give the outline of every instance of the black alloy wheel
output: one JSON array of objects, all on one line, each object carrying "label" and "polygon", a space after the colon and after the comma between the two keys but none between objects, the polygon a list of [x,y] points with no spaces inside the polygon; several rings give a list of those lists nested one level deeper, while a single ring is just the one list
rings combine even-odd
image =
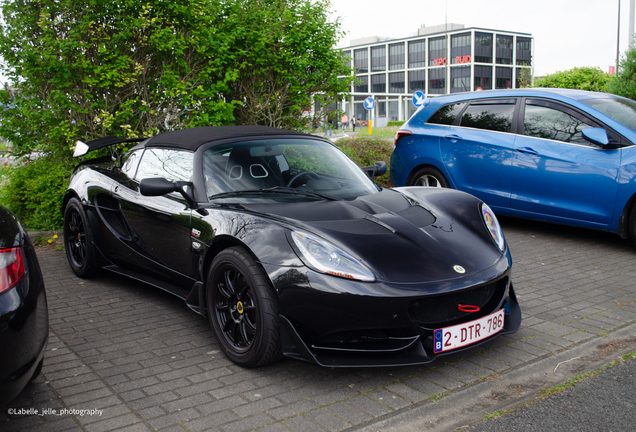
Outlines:
[{"label": "black alloy wheel", "polygon": [[277,305],[267,278],[261,268],[243,248],[233,247],[220,252],[213,261],[208,276],[206,288],[209,319],[218,341],[228,358],[239,365],[247,367],[256,367],[278,360],[281,356],[279,319]]},{"label": "black alloy wheel", "polygon": [[92,238],[86,215],[82,206],[77,198],[72,198],[68,203],[65,209],[64,216],[64,240],[67,258],[72,269],[77,276],[84,278],[90,277],[96,273],[97,269],[95,262],[95,255],[92,243]]}]

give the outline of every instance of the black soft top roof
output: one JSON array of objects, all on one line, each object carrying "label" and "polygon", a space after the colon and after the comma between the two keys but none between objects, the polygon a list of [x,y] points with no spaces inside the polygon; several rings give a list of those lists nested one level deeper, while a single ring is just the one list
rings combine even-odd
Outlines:
[{"label": "black soft top roof", "polygon": [[216,141],[223,142],[230,139],[237,138],[243,138],[273,136],[288,136],[309,137],[316,138],[311,135],[293,131],[264,126],[249,125],[251,126],[229,126],[207,127],[198,127],[180,130],[165,132],[150,138],[145,138],[125,139],[113,136],[104,137],[87,142],[88,151],[92,151],[112,145],[128,142],[136,142],[145,141],[142,145],[146,147],[166,147],[179,148],[194,151],[199,147],[204,144]]},{"label": "black soft top roof", "polygon": [[162,133],[151,138],[145,143],[145,147],[167,147],[180,148],[194,151],[201,145],[215,141],[222,141],[234,138],[242,138],[272,136],[287,136],[314,137],[310,135],[298,132],[264,126],[252,126],[229,126],[207,127],[198,127]]}]

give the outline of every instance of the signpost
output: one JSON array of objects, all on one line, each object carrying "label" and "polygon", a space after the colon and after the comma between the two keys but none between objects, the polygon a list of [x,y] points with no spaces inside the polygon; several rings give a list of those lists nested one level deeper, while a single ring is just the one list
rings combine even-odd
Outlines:
[{"label": "signpost", "polygon": [[[364,104],[364,108],[370,111],[374,109],[376,103],[373,97],[367,97],[364,101],[363,106]],[[369,123],[369,135],[372,135],[372,121],[370,118]]]},{"label": "signpost", "polygon": [[413,93],[412,100],[413,104],[415,107],[419,107],[423,105],[426,98],[423,92],[419,90],[418,90]]}]

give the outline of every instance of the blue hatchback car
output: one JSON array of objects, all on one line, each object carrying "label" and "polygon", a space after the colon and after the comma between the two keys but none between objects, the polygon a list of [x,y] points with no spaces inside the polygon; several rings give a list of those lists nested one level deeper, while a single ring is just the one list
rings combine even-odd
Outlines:
[{"label": "blue hatchback car", "polygon": [[394,186],[421,186],[450,187],[470,193],[483,200],[498,214],[614,232],[625,238],[630,237],[636,242],[636,102],[612,94],[563,89],[517,89],[456,94],[429,99],[403,126],[396,134],[394,151],[391,157],[391,180]]}]

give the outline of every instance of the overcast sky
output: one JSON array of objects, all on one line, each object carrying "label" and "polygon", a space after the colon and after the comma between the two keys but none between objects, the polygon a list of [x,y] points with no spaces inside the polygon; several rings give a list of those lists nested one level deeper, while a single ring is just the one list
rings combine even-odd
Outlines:
[{"label": "overcast sky", "polygon": [[[340,17],[345,36],[340,42],[341,47],[349,46],[351,39],[373,36],[384,36],[393,39],[413,36],[422,25],[431,26],[444,24],[446,17],[448,23],[464,24],[466,28],[473,27],[529,33],[534,37],[534,75],[538,76],[583,66],[599,67],[607,72],[610,65],[615,65],[616,61],[618,22],[618,0],[534,0],[530,1],[502,0],[369,0],[362,1],[342,0],[332,0],[333,17]],[[622,56],[628,45],[629,7],[630,0],[621,0],[620,51]]]}]

